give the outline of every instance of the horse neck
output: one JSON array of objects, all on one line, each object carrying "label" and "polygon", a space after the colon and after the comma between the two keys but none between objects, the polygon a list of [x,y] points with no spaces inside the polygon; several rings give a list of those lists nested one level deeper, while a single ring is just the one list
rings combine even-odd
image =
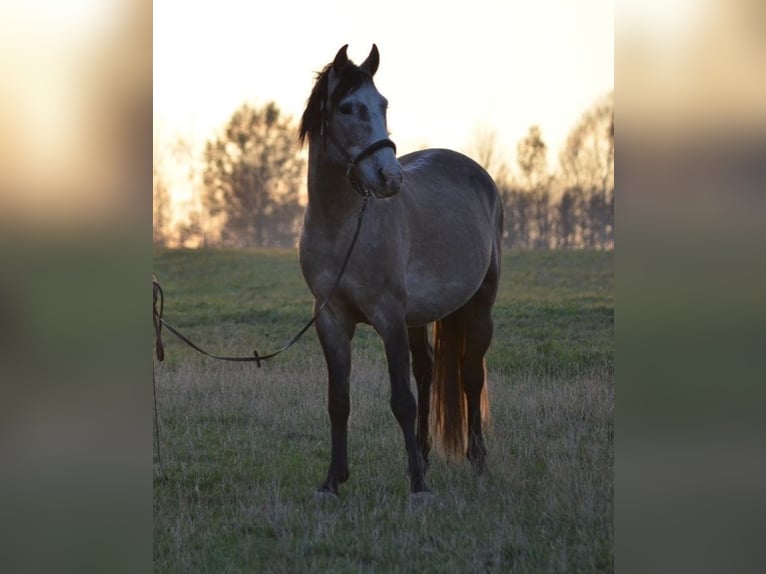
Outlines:
[{"label": "horse neck", "polygon": [[336,222],[347,219],[359,209],[361,199],[351,186],[344,168],[327,160],[323,144],[319,138],[312,138],[309,144],[308,177],[308,209],[312,215],[328,222]]}]

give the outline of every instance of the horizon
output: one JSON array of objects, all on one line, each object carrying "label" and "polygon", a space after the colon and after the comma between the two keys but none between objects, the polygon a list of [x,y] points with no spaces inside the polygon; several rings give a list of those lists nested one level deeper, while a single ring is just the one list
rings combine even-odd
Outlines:
[{"label": "horizon", "polygon": [[[476,0],[469,11],[454,3],[388,1],[386,11],[362,13],[363,27],[357,5],[347,0],[318,4],[274,3],[258,6],[223,0],[213,6],[180,4],[180,0],[166,0],[154,3],[154,107],[153,134],[156,156],[169,154],[180,137],[198,150],[223,127],[237,107],[245,103],[260,106],[272,101],[297,124],[318,72],[346,42],[351,60],[361,63],[375,42],[382,56],[375,83],[391,104],[387,122],[401,154],[425,147],[446,147],[469,153],[480,133],[495,133],[497,151],[510,167],[515,163],[516,145],[532,125],[539,126],[548,148],[548,168],[556,170],[559,151],[582,114],[601,98],[614,90],[614,3],[590,0],[574,4],[563,0],[509,4],[491,0]],[[191,192],[172,188],[175,203]],[[178,26],[178,15],[183,14],[183,25]]]}]

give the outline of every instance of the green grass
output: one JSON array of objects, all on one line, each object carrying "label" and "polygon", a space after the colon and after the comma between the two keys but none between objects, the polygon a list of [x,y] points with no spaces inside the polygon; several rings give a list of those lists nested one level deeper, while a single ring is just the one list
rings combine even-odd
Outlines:
[{"label": "green grass", "polygon": [[[488,435],[489,473],[477,479],[466,463],[449,463],[434,454],[427,479],[436,497],[422,505],[409,500],[402,436],[388,406],[388,385],[381,344],[369,328],[360,328],[355,339],[352,378],[352,410],[349,433],[350,481],[343,485],[339,501],[315,502],[314,490],[324,477],[329,458],[329,424],[325,406],[326,378],[320,350],[313,329],[293,348],[259,370],[254,364],[222,363],[198,355],[166,333],[166,361],[155,367],[163,461],[169,480],[164,482],[155,464],[154,525],[155,569],[159,572],[587,572],[612,571],[613,363],[613,254],[598,252],[510,252],[505,255],[502,282],[495,310],[495,338],[487,359],[493,420]],[[263,354],[284,344],[311,315],[311,300],[293,251],[248,250],[244,251],[156,251],[154,269],[165,290],[165,318],[215,353],[249,355],[255,347]]]}]

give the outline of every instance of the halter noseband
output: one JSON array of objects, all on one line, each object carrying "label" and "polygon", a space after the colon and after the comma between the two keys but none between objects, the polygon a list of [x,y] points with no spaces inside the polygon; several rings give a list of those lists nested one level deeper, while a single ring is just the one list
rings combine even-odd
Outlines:
[{"label": "halter noseband", "polygon": [[394,142],[387,138],[376,141],[364,149],[355,156],[351,156],[328,127],[324,130],[324,135],[334,146],[341,154],[347,163],[346,174],[351,184],[353,189],[363,197],[368,197],[372,195],[370,191],[354,174],[354,170],[361,161],[379,150],[387,147],[392,149],[396,155],[396,146]]}]

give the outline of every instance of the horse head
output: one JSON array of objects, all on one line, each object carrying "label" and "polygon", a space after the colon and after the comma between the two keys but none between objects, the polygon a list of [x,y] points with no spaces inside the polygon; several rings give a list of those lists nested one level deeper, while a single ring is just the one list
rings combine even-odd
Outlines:
[{"label": "horse head", "polygon": [[359,188],[379,198],[393,197],[400,190],[403,177],[402,169],[396,157],[396,145],[388,138],[387,119],[387,101],[376,88],[373,79],[379,64],[379,52],[374,43],[368,57],[358,67],[348,57],[346,44],[338,51],[333,61],[320,73],[303,117],[300,137],[318,134],[322,137],[326,154],[325,160],[344,167],[353,183],[358,184]]}]

